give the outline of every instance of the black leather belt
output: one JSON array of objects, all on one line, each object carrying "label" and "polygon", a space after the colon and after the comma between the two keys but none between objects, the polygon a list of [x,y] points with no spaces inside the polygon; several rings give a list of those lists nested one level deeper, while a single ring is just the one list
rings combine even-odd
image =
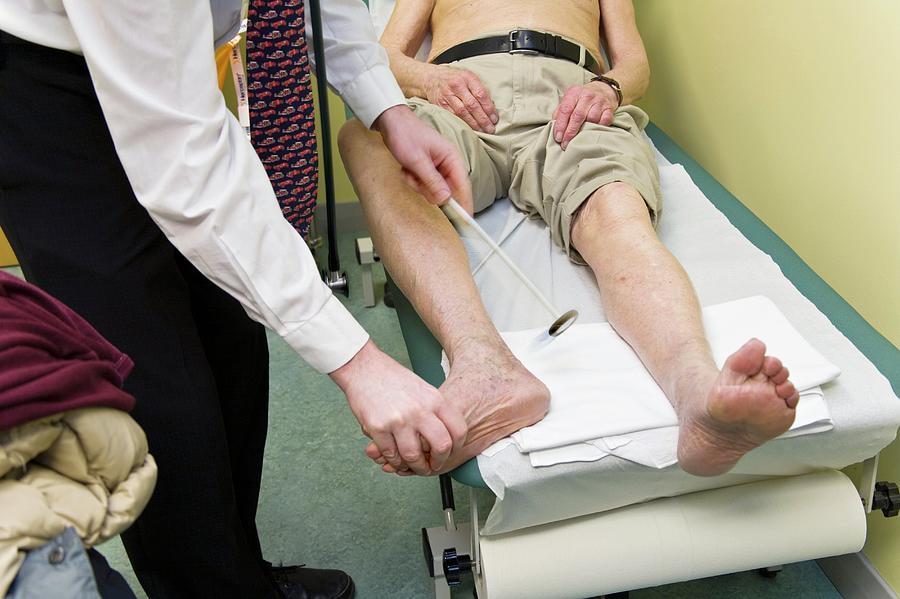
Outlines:
[{"label": "black leather belt", "polygon": [[475,56],[496,53],[510,53],[539,54],[564,59],[578,64],[584,51],[584,68],[598,75],[602,74],[600,66],[592,55],[580,46],[557,35],[530,30],[515,30],[504,36],[496,36],[471,40],[454,46],[438,55],[432,62],[436,64],[444,64]]}]

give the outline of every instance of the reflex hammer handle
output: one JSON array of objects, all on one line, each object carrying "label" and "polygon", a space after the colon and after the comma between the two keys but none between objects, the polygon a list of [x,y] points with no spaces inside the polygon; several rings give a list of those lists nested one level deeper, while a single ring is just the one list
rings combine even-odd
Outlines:
[{"label": "reflex hammer handle", "polygon": [[562,315],[540,291],[512,261],[500,247],[487,233],[452,197],[448,202],[441,207],[449,220],[460,220],[473,229],[484,242],[488,244],[494,253],[500,257],[521,282],[539,301],[543,306],[554,318],[558,319]]}]

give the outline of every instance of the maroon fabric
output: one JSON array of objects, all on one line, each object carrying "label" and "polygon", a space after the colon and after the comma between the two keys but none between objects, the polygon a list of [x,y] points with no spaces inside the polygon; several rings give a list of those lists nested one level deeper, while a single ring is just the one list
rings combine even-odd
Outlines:
[{"label": "maroon fabric", "polygon": [[121,389],[122,383],[133,367],[131,359],[108,342],[83,319],[67,307],[36,287],[0,271],[0,431],[43,417],[78,408],[104,406],[129,411],[134,407],[134,398]]}]

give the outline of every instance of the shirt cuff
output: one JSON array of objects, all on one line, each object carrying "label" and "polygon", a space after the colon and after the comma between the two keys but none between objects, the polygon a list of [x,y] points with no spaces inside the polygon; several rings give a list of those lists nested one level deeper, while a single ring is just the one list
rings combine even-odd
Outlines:
[{"label": "shirt cuff", "polygon": [[343,99],[366,127],[370,128],[379,115],[387,109],[397,105],[405,105],[405,98],[389,67],[385,65],[376,65],[360,74],[353,82],[343,89],[341,94]]},{"label": "shirt cuff", "polygon": [[284,339],[308,364],[321,373],[330,373],[347,363],[356,355],[369,339],[369,335],[350,314],[335,296],[331,297],[317,314],[298,328],[285,335]]}]

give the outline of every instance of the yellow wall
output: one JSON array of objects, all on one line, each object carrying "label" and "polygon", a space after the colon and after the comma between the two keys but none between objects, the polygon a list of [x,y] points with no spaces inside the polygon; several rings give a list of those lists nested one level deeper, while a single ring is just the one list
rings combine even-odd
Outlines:
[{"label": "yellow wall", "polygon": [[17,264],[16,259],[2,230],[0,230],[0,267],[7,266],[11,266]]},{"label": "yellow wall", "polygon": [[[895,0],[755,0],[634,0],[640,29],[650,57],[652,76],[650,91],[642,104],[659,126],[794,249],[827,282],[894,345],[900,345],[900,53],[900,3]],[[872,515],[865,553],[894,589],[900,591],[900,518],[888,520]],[[896,442],[882,454],[879,479],[900,480],[900,443]]]},{"label": "yellow wall", "polygon": [[[337,145],[338,133],[341,127],[347,121],[345,107],[340,98],[329,90],[328,96],[329,98],[331,142],[332,149],[333,173],[335,188],[335,198],[338,203],[357,201],[357,197],[342,162]],[[320,179],[319,201],[324,209],[325,193],[324,179]],[[316,122],[317,132],[321,131],[321,125],[319,121],[318,96],[314,93],[316,106]],[[322,158],[322,145],[320,140],[318,147],[319,162],[321,170]],[[315,77],[312,83],[315,87]]]}]

